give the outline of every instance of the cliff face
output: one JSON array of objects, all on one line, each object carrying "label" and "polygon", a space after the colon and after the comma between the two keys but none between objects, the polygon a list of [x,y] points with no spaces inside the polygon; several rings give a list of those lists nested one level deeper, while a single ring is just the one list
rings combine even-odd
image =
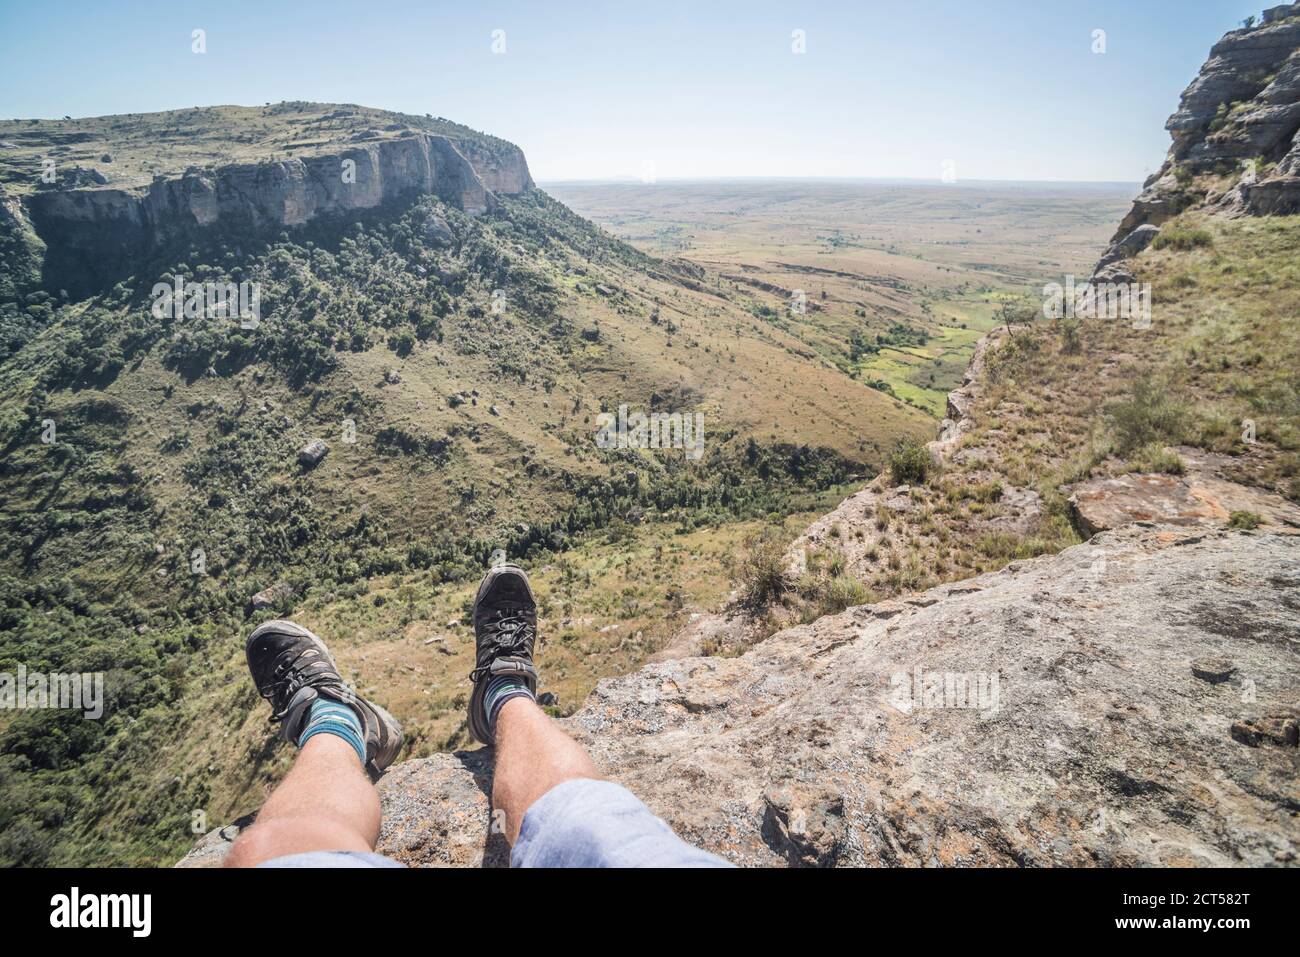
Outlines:
[{"label": "cliff face", "polygon": [[523,152],[510,144],[486,144],[407,129],[398,136],[359,143],[331,153],[276,161],[225,165],[212,169],[192,167],[179,176],[158,176],[146,187],[53,189],[34,192],[24,198],[31,224],[48,249],[47,273],[109,277],[122,274],[142,257],[170,240],[216,226],[235,231],[298,226],[326,214],[368,209],[428,193],[475,215],[491,208],[495,194],[517,194],[533,186]]},{"label": "cliff face", "polygon": [[1228,32],[1212,49],[1209,59],[1182,95],[1179,107],[1166,124],[1174,142],[1161,169],[1147,180],[1130,213],[1122,221],[1102,267],[1140,252],[1146,242],[1120,247],[1141,226],[1158,226],[1186,209],[1205,204],[1231,214],[1286,214],[1300,212],[1300,2],[1268,9],[1259,24]]}]

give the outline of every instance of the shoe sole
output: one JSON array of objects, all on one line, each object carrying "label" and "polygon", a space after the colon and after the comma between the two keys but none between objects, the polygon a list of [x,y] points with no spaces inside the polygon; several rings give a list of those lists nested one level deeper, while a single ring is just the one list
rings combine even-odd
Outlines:
[{"label": "shoe sole", "polygon": [[475,611],[485,592],[492,582],[502,574],[508,571],[519,573],[523,578],[530,598],[536,605],[536,599],[531,587],[531,582],[526,573],[521,567],[512,563],[506,563],[490,569],[485,575],[477,589],[474,604]]},{"label": "shoe sole", "polygon": [[377,781],[392,763],[400,750],[404,739],[403,727],[387,710],[367,699],[360,699],[365,701],[366,705],[376,713],[382,725],[389,731],[387,746],[377,751],[375,757],[367,764],[365,769],[373,781]]}]

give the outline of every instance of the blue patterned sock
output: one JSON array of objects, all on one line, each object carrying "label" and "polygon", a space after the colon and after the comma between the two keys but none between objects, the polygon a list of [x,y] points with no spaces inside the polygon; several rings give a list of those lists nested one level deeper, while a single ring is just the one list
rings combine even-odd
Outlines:
[{"label": "blue patterned sock", "polygon": [[489,731],[494,733],[496,720],[500,709],[506,701],[516,697],[526,697],[531,700],[535,700],[535,695],[528,687],[524,679],[516,676],[499,676],[490,678],[484,696],[484,709],[487,720]]},{"label": "blue patterned sock", "polygon": [[344,740],[355,749],[363,766],[366,762],[366,749],[361,721],[354,709],[340,702],[321,697],[311,705],[307,720],[297,742],[299,748],[303,747],[310,738],[317,734],[332,734]]}]

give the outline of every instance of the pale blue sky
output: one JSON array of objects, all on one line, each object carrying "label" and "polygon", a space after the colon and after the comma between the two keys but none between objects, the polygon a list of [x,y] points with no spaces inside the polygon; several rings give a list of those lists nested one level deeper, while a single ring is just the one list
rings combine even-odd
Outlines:
[{"label": "pale blue sky", "polygon": [[[465,2],[224,0],[218,3],[0,0],[0,118],[84,116],[230,103],[253,104],[290,99],[358,103],[408,112],[439,114],[522,145],[538,180],[639,178],[649,162],[660,179],[729,176],[937,177],[950,158],[960,179],[1137,181],[1159,164],[1170,143],[1162,125],[1219,36],[1261,7],[1242,0],[862,0],[856,2],[692,0],[688,2]],[[207,54],[191,53],[191,30],[206,30]],[[805,30],[807,53],[792,54],[791,33]],[[1095,29],[1106,30],[1106,54],[1091,52]],[[505,30],[505,53],[492,53],[492,31]]]}]

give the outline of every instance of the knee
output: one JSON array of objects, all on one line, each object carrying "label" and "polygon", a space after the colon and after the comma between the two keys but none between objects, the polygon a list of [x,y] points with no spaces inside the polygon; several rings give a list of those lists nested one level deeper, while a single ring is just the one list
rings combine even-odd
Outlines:
[{"label": "knee", "polygon": [[257,822],[240,834],[222,865],[232,867],[251,867],[278,857],[312,851],[369,851],[374,849],[363,836],[348,828],[326,818],[279,817],[274,819]]},{"label": "knee", "polygon": [[276,856],[279,840],[277,835],[278,821],[268,821],[263,823],[256,822],[240,832],[222,863],[226,867],[250,867]]}]

